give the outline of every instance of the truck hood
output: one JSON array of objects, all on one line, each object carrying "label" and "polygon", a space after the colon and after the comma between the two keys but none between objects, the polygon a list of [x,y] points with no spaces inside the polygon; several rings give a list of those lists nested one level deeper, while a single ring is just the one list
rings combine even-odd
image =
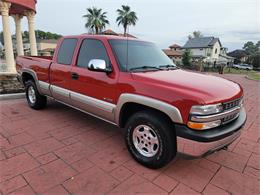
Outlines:
[{"label": "truck hood", "polygon": [[180,69],[176,69],[178,70],[153,71],[133,73],[132,74],[134,80],[139,81],[145,82],[150,85],[158,86],[165,90],[171,90],[182,95],[187,94],[188,97],[194,98],[201,103],[204,104],[214,103],[226,101],[237,98],[241,97],[243,92],[241,87],[236,83],[219,77],[203,74],[186,71]]}]

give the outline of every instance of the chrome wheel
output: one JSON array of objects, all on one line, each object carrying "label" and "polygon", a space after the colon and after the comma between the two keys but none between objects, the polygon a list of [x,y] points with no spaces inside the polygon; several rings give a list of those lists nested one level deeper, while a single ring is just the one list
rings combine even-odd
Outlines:
[{"label": "chrome wheel", "polygon": [[29,86],[28,91],[28,96],[29,100],[33,105],[36,101],[36,96],[35,91],[33,87],[34,86]]},{"label": "chrome wheel", "polygon": [[133,132],[133,137],[132,137],[134,145],[138,152],[142,154],[143,156],[148,157],[152,157],[156,155],[159,149],[159,140],[157,135],[154,130],[150,127],[146,125],[140,125],[136,127]]}]

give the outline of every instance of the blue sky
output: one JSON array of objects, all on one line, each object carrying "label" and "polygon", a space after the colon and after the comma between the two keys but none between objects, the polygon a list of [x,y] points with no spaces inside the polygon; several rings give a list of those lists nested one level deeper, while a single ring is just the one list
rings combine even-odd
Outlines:
[{"label": "blue sky", "polygon": [[[195,30],[200,30],[206,36],[215,36],[219,37],[223,45],[229,48],[229,51],[242,47],[245,42],[250,40],[255,42],[260,39],[260,0],[158,0],[129,0],[125,1],[115,0],[38,0],[37,7],[37,14],[35,24],[37,29],[59,33],[65,35],[86,33],[84,26],[85,21],[82,17],[86,12],[86,8],[95,6],[109,13],[107,15],[111,25],[107,27],[119,32],[123,31],[122,27],[118,27],[115,21],[117,16],[116,11],[122,4],[127,4],[137,13],[139,20],[135,27],[130,27],[130,33],[142,39],[154,42],[162,48],[166,48],[173,43],[177,43],[183,45],[186,41],[189,34]],[[28,28],[25,17],[22,22],[22,27],[24,31]],[[12,24],[12,30],[14,33],[14,25],[11,18]]]}]

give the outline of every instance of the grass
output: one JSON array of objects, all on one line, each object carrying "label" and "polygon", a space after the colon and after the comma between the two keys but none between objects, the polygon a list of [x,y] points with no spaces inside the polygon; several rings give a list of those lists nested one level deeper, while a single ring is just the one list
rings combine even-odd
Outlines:
[{"label": "grass", "polygon": [[260,81],[260,72],[251,72],[250,74],[249,72],[248,78],[255,80]]},{"label": "grass", "polygon": [[253,80],[255,80],[260,81],[260,72],[255,71],[251,70],[244,70],[232,68],[225,67],[224,70],[224,74],[241,74],[245,75],[249,78]]}]

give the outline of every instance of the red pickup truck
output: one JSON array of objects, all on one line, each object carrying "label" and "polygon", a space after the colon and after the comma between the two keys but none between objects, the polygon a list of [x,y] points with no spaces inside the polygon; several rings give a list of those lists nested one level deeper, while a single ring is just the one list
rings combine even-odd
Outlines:
[{"label": "red pickup truck", "polygon": [[53,57],[35,57],[21,56],[17,58],[16,63],[18,78],[24,85],[26,89],[26,95],[29,106],[34,109],[43,109],[46,105],[47,97],[51,97],[57,101],[116,125],[124,129],[125,140],[128,150],[139,163],[151,168],[160,168],[169,162],[175,157],[177,152],[196,157],[204,156],[226,147],[239,137],[242,127],[246,120],[246,113],[243,107],[243,91],[240,85],[222,78],[185,71],[179,68],[157,47],[152,43],[134,39],[115,36],[93,35],[80,35],[78,36],[67,36],[60,39]]}]

